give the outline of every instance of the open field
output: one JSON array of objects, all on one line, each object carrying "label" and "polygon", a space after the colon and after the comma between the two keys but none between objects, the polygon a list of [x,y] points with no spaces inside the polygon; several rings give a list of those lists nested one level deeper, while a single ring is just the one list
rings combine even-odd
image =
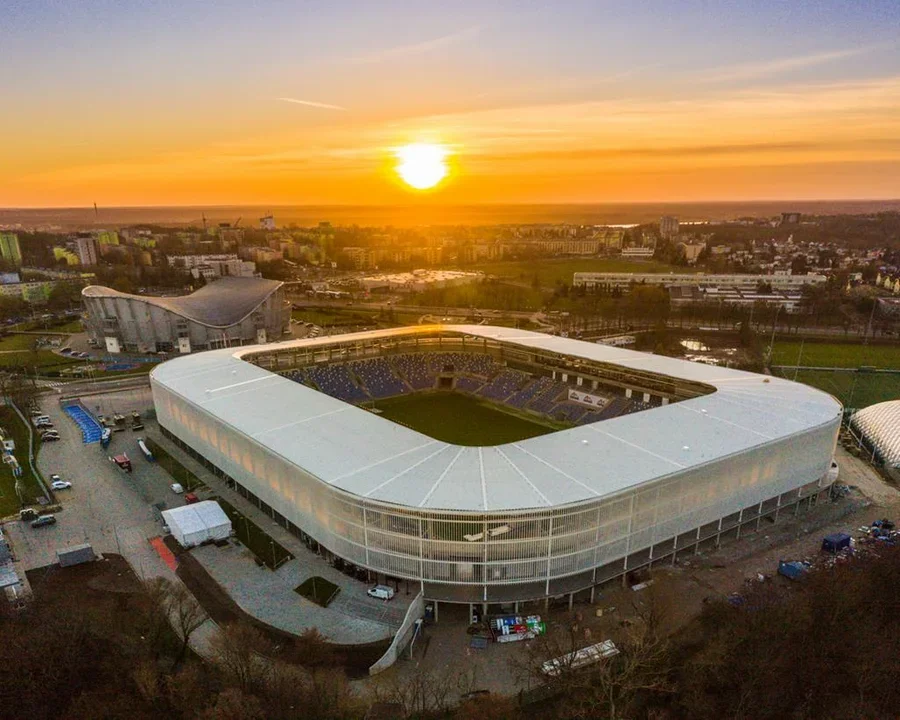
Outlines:
[{"label": "open field", "polygon": [[820,389],[836,397],[844,406],[859,409],[874,404],[890,400],[900,399],[900,374],[874,373],[864,373],[845,371],[830,371],[802,370],[795,373],[793,369],[785,368],[778,371],[782,376]]},{"label": "open field", "polygon": [[[28,462],[29,445],[28,440],[28,432],[15,410],[7,406],[0,406],[0,426],[12,439],[15,443],[15,455],[22,468],[23,473],[19,480],[22,495],[27,503],[32,503],[36,497],[43,495],[39,482],[32,472]],[[15,480],[9,465],[3,464],[0,468],[0,518],[17,513],[21,506],[15,487]]]},{"label": "open field", "polygon": [[863,345],[859,343],[828,343],[808,342],[802,343],[802,353],[800,342],[784,342],[776,340],[771,362],[772,365],[857,368],[861,366],[873,366],[883,369],[900,369],[900,345]]},{"label": "open field", "polygon": [[292,318],[301,322],[309,322],[321,327],[342,326],[372,325],[377,312],[363,312],[354,310],[328,309],[310,308],[312,309],[293,310],[291,314]]},{"label": "open field", "polygon": [[667,264],[651,261],[627,260],[616,258],[603,258],[589,257],[582,258],[544,259],[516,261],[500,261],[477,264],[468,268],[506,279],[531,283],[536,274],[540,285],[553,288],[556,284],[564,282],[571,285],[574,272],[669,272],[675,269]]},{"label": "open field", "polygon": [[374,406],[381,411],[381,417],[406,426],[440,441],[467,446],[487,446],[513,442],[553,432],[556,428],[522,416],[512,414],[499,409],[491,403],[458,393],[421,393],[378,401]]}]

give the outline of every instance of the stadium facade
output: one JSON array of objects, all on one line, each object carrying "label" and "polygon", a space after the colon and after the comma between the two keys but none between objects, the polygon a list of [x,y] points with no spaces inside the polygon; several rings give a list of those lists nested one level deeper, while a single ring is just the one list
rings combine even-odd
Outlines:
[{"label": "stadium facade", "polygon": [[[151,372],[153,397],[161,430],[284,527],[326,553],[384,576],[414,580],[428,600],[467,603],[508,603],[584,592],[621,575],[754,531],[785,513],[798,513],[816,503],[834,479],[828,474],[841,420],[841,404],[825,393],[786,380],[530,332],[488,326],[420,326],[203,353],[166,362]],[[491,362],[590,394],[597,388],[614,388],[629,398],[639,397],[648,409],[503,445],[470,448],[441,442],[286,377],[299,368],[332,368],[368,358],[415,358],[435,352],[491,356]]]},{"label": "stadium facade", "polygon": [[127,294],[102,286],[88,286],[81,291],[86,310],[85,325],[92,338],[109,353],[130,352],[134,353],[165,352],[189,353],[194,351],[278,341],[289,330],[290,306],[284,299],[283,283],[259,278],[224,278],[208,284],[188,296],[158,297]]}]

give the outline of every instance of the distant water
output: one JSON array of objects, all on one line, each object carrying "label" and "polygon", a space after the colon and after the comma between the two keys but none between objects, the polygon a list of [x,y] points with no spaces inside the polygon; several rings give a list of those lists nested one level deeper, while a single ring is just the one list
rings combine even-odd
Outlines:
[{"label": "distant water", "polygon": [[747,217],[765,217],[791,211],[814,215],[837,214],[864,214],[885,211],[900,211],[900,199],[883,201],[834,201],[683,203],[535,205],[529,204],[448,206],[429,205],[411,206],[236,206],[100,207],[96,213],[93,208],[0,209],[0,226],[18,224],[24,227],[57,226],[67,229],[78,227],[112,227],[142,223],[166,225],[200,225],[204,213],[209,223],[234,222],[240,217],[244,226],[258,227],[258,218],[272,212],[279,228],[289,224],[310,225],[325,221],[338,225],[394,226],[405,227],[424,225],[481,225],[547,223],[596,224],[629,224],[656,221],[663,215],[673,215],[684,221],[716,221]]}]

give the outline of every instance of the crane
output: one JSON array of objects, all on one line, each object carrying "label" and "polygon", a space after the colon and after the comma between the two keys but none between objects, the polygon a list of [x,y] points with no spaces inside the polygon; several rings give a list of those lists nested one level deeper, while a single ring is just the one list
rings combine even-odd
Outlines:
[{"label": "crane", "polygon": [[232,227],[235,228],[237,228],[242,220],[242,216],[240,216],[235,222]]}]

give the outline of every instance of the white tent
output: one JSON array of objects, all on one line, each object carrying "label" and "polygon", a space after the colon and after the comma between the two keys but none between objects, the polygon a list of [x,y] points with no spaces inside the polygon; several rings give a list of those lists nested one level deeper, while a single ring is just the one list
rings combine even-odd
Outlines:
[{"label": "white tent", "polygon": [[162,511],[161,515],[173,536],[184,548],[190,548],[210,540],[222,540],[230,536],[232,529],[231,521],[216,501],[204,501],[197,503]]}]

